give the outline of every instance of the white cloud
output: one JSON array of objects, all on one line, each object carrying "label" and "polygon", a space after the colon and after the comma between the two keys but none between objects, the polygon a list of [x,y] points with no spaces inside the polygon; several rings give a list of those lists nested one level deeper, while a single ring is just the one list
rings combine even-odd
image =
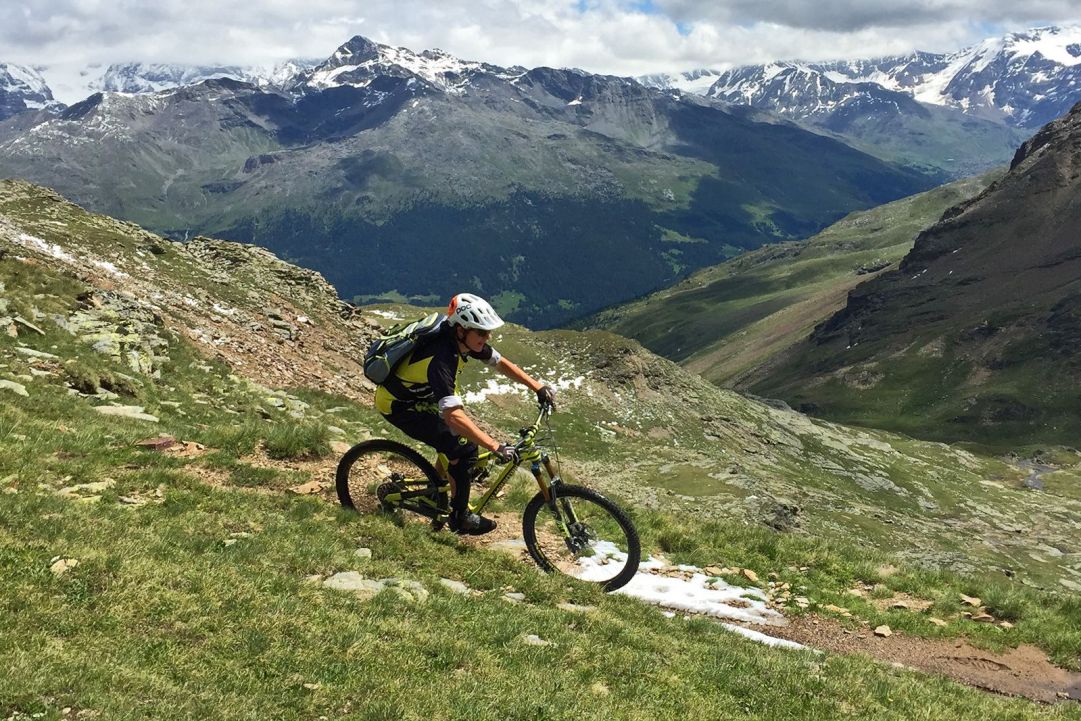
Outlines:
[{"label": "white cloud", "polygon": [[706,20],[723,24],[770,23],[798,28],[843,32],[867,28],[902,28],[928,26],[941,23],[962,24],[985,23],[1026,27],[1030,24],[1053,20],[1066,21],[1078,19],[1078,8],[1076,0],[962,0],[817,0],[813,2],[794,2],[786,0],[652,0],[652,5],[677,21],[694,22]]},{"label": "white cloud", "polygon": [[380,42],[420,50],[438,47],[460,57],[503,65],[578,67],[594,72],[628,75],[784,59],[825,59],[893,54],[918,49],[938,51],[957,49],[992,34],[1048,22],[1078,22],[1076,0],[1038,0],[1009,4],[1001,0],[919,0],[906,2],[747,0],[271,0],[255,3],[211,0],[28,0],[0,5],[0,60],[42,67],[59,98],[72,103],[86,81],[77,74],[88,66],[130,61],[205,64],[268,64],[294,57],[327,57],[351,36],[361,34]]}]

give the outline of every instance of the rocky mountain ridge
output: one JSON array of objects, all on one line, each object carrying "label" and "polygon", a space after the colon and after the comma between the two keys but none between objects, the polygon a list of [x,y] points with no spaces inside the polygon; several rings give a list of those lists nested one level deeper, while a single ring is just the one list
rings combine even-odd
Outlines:
[{"label": "rocky mountain ridge", "polygon": [[0,122],[22,112],[37,110],[46,110],[56,112],[63,108],[63,104],[56,101],[45,80],[38,71],[24,66],[8,63],[0,63]]},{"label": "rocky mountain ridge", "polygon": [[795,118],[816,117],[862,98],[866,102],[903,102],[896,93],[924,104],[954,108],[971,116],[1030,130],[1041,126],[1065,113],[1081,96],[1081,26],[1052,26],[985,39],[980,44],[951,53],[936,54],[918,51],[911,54],[863,60],[820,62],[780,62],[739,67],[723,72],[705,94],[727,101],[748,104]]},{"label": "rocky mountain ridge", "polygon": [[[178,239],[207,234],[258,244],[323,273],[346,298],[423,298],[435,291],[441,297],[468,285],[494,299],[501,311],[522,322],[543,327],[664,284],[687,270],[774,240],[805,236],[845,213],[927,188],[935,181],[917,172],[902,171],[842,144],[756,114],[729,111],[709,100],[653,91],[629,79],[541,68],[528,71],[462,63],[437,52],[414,54],[357,37],[285,92],[225,79],[153,94],[96,94],[53,119],[27,113],[0,124],[0,173],[49,185],[93,209],[131,220]],[[553,254],[577,257],[566,278],[554,280],[536,272]],[[485,259],[475,269],[462,258]],[[347,262],[361,255],[370,263]]]},{"label": "rocky mountain ridge", "polygon": [[769,66],[736,69],[725,73],[707,93],[726,102],[745,104],[792,119],[807,127],[835,137],[882,158],[922,168],[935,168],[951,179],[971,176],[1004,164],[1027,133],[995,121],[971,116],[958,108],[921,102],[902,90],[889,89],[875,82],[838,79],[838,74],[800,63],[776,63]]},{"label": "rocky mountain ridge", "polygon": [[1081,95],[1081,26],[1039,28],[988,39],[972,47],[945,54],[921,52],[875,59],[822,62],[785,61],[737,67],[719,73],[710,87],[678,77],[652,76],[640,80],[658,87],[678,87],[731,103],[750,106],[791,119],[884,158],[913,165],[936,167],[952,178],[966,177],[1005,163],[1014,148],[1035,129],[1066,112]]},{"label": "rocky mountain ridge", "polygon": [[258,87],[283,88],[292,84],[297,76],[320,62],[313,59],[292,59],[277,64],[264,66],[210,66],[135,62],[111,64],[100,75],[87,83],[87,96],[97,92],[153,93],[201,83],[210,80],[225,78],[252,84]]}]

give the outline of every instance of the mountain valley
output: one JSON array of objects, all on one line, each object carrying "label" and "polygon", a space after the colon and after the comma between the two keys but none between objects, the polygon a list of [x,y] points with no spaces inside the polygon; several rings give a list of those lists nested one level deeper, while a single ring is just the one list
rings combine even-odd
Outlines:
[{"label": "mountain valley", "polygon": [[[0,642],[12,663],[0,691],[18,713],[81,708],[120,714],[139,707],[161,717],[205,712],[233,718],[235,697],[278,714],[304,709],[342,713],[381,702],[355,690],[355,668],[385,677],[384,666],[348,650],[355,643],[374,644],[383,659],[419,653],[425,628],[444,639],[446,615],[491,629],[477,637],[481,648],[495,648],[576,617],[568,609],[589,604],[592,621],[569,632],[611,660],[613,629],[633,627],[633,639],[678,644],[669,661],[693,679],[706,674],[696,636],[727,647],[729,678],[756,678],[749,669],[763,658],[796,670],[804,652],[759,648],[711,621],[674,621],[630,598],[573,589],[494,548],[461,545],[420,525],[335,511],[332,476],[336,455],[352,441],[389,434],[370,406],[371,388],[358,369],[364,346],[384,324],[422,311],[408,306],[355,307],[340,301],[329,283],[256,247],[203,238],[178,244],[127,223],[88,213],[47,189],[8,180],[0,184],[0,383],[0,482],[4,494],[0,573],[10,589]],[[724,391],[624,339],[604,332],[531,331],[510,325],[492,340],[507,355],[559,388],[558,443],[563,473],[622,499],[632,510],[650,553],[706,566],[730,557],[747,571],[728,569],[786,614],[837,614],[846,624],[890,625],[914,638],[961,636],[975,643],[1035,642],[1068,668],[1081,663],[1070,599],[1081,584],[1078,554],[1081,456],[1061,452],[1031,465],[877,431],[849,429]],[[944,719],[954,713],[946,699],[959,692],[967,706],[1027,717],[1035,707],[948,685],[939,693],[922,676],[882,681],[880,666],[860,660],[859,678],[908,688],[903,697]],[[506,432],[528,415],[532,401],[479,371],[468,370],[462,391],[486,429]],[[404,591],[368,597],[324,589],[334,574],[356,567]],[[757,684],[737,690],[711,683],[711,691],[670,698],[676,706],[773,697]],[[548,663],[534,655],[500,671],[483,665],[497,688]],[[435,707],[408,684],[381,697],[396,709]],[[467,706],[472,684],[451,676],[438,701]],[[840,668],[827,671],[833,699],[865,684]],[[513,532],[525,487],[513,489],[496,511]],[[878,606],[873,599],[928,598],[923,612]],[[186,675],[210,668],[197,694],[186,681],[165,682],[178,667]],[[876,700],[847,702],[875,717],[886,710]],[[262,682],[238,668],[253,657],[260,659]],[[575,641],[552,628],[540,631],[560,648]],[[607,714],[627,712],[615,696],[598,706]],[[392,642],[376,641],[402,613]],[[975,598],[982,623],[957,598]],[[287,655],[271,638],[294,637]],[[446,589],[465,580],[468,599]],[[602,670],[594,683],[620,686]],[[331,657],[354,659],[335,672]],[[117,679],[126,679],[126,694],[112,693]],[[557,690],[549,703],[564,705],[568,697]]]},{"label": "mountain valley", "polygon": [[[915,171],[902,170],[831,140],[758,113],[727,110],[706,99],[674,97],[625,79],[567,70],[503,68],[465,62],[434,52],[418,54],[355,37],[324,63],[300,75],[289,89],[278,92],[223,78],[152,95],[96,94],[57,116],[24,112],[0,124],[0,174],[48,185],[95,210],[123,217],[180,240],[203,233],[256,243],[326,275],[344,297],[361,299],[442,297],[467,284],[493,298],[503,312],[531,326],[545,327],[659,287],[688,271],[769,242],[804,237],[847,213],[929,188],[936,180]],[[577,258],[558,280],[542,270],[551,256]]]}]

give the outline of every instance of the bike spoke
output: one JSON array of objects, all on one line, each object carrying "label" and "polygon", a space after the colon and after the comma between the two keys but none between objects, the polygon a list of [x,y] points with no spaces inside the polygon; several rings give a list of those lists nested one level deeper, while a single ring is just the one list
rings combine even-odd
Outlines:
[{"label": "bike spoke", "polygon": [[[545,503],[538,509],[533,520],[533,539],[542,567],[584,580],[617,587],[623,584],[637,566],[639,549],[637,536],[628,520],[614,514],[609,502],[602,503],[589,497],[562,497],[557,500],[555,509]],[[527,531],[527,544],[530,539]]]},{"label": "bike spoke", "polygon": [[[336,479],[339,498],[343,504],[362,512],[369,512],[380,508],[385,511],[393,511],[399,508],[421,507],[438,510],[446,505],[446,494],[435,491],[428,474],[419,463],[425,463],[421,457],[410,457],[412,451],[395,443],[379,441],[362,444],[346,454],[339,466]],[[398,494],[420,491],[430,489],[432,495],[401,499]]]}]

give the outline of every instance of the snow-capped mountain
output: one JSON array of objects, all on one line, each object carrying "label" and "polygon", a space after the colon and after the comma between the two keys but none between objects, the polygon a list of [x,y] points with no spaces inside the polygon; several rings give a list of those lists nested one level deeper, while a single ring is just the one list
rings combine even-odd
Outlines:
[{"label": "snow-capped mountain", "polygon": [[86,84],[87,94],[98,92],[150,93],[192,85],[209,80],[227,78],[269,89],[308,92],[343,86],[365,87],[376,77],[395,77],[420,81],[443,91],[458,92],[477,76],[485,74],[508,80],[525,72],[524,68],[506,69],[484,63],[461,60],[437,49],[420,52],[380,44],[359,36],[342,46],[328,60],[294,59],[272,66],[210,66],[170,64],[127,63],[110,65],[104,72]]},{"label": "snow-capped mountain", "polygon": [[837,72],[830,73],[815,65],[804,63],[779,62],[766,65],[740,67],[723,73],[707,91],[709,96],[729,103],[749,105],[800,120],[817,120],[828,124],[828,117],[845,107],[858,106],[865,110],[875,108],[897,111],[902,109],[919,112],[918,104],[909,94],[889,89],[878,83],[853,79],[837,79]]},{"label": "snow-capped mountain", "polygon": [[709,89],[719,78],[721,71],[705,68],[675,74],[669,73],[652,74],[636,77],[638,81],[647,86],[659,89],[673,89],[685,92],[705,95]]},{"label": "snow-capped mountain", "polygon": [[111,64],[101,76],[91,81],[88,85],[90,92],[99,91],[133,93],[155,92],[218,78],[226,77],[240,80],[244,79],[243,69],[236,66],[201,66],[137,63]]},{"label": "snow-capped mountain", "polygon": [[519,66],[507,69],[485,63],[462,60],[437,49],[417,53],[406,48],[383,45],[357,35],[342,46],[326,61],[297,77],[293,87],[319,91],[340,86],[365,87],[378,77],[391,77],[423,82],[441,90],[454,93],[462,91],[471,81],[482,75],[490,75],[502,80],[510,80],[527,72]]},{"label": "snow-capped mountain", "polygon": [[902,93],[919,102],[958,109],[966,114],[1021,128],[1036,128],[1065,113],[1081,96],[1081,25],[1066,27],[1049,27],[988,39],[975,46],[950,54],[917,53],[876,59],[819,63],[776,63],[736,68],[722,73],[706,93],[710,97],[762,107],[793,118],[809,118],[833,111],[839,102],[850,102],[857,97],[877,103],[891,92]]},{"label": "snow-capped mountain", "polygon": [[38,110],[42,109],[59,110],[64,107],[54,99],[51,90],[41,75],[34,69],[19,65],[7,63],[0,63],[0,121],[27,110]]},{"label": "snow-capped mountain", "polygon": [[174,64],[128,63],[110,65],[102,74],[87,83],[87,94],[100,91],[134,93],[156,92],[194,84],[213,79],[227,78],[249,83],[259,87],[280,88],[292,83],[295,77],[318,64],[319,60],[293,59],[273,66],[209,66]]},{"label": "snow-capped mountain", "polygon": [[[747,106],[781,115],[803,125],[840,138],[847,143],[893,162],[926,170],[935,169],[947,178],[965,177],[1007,162],[1026,134],[1002,122],[968,114],[961,108],[920,102],[904,86],[916,79],[913,68],[926,66],[927,58],[912,58],[907,62],[892,60],[848,64],[842,71],[840,64],[829,65],[789,62],[743,67],[724,72],[708,92],[710,97],[738,106]],[[886,75],[885,69],[895,70],[890,86],[868,79]]]}]

